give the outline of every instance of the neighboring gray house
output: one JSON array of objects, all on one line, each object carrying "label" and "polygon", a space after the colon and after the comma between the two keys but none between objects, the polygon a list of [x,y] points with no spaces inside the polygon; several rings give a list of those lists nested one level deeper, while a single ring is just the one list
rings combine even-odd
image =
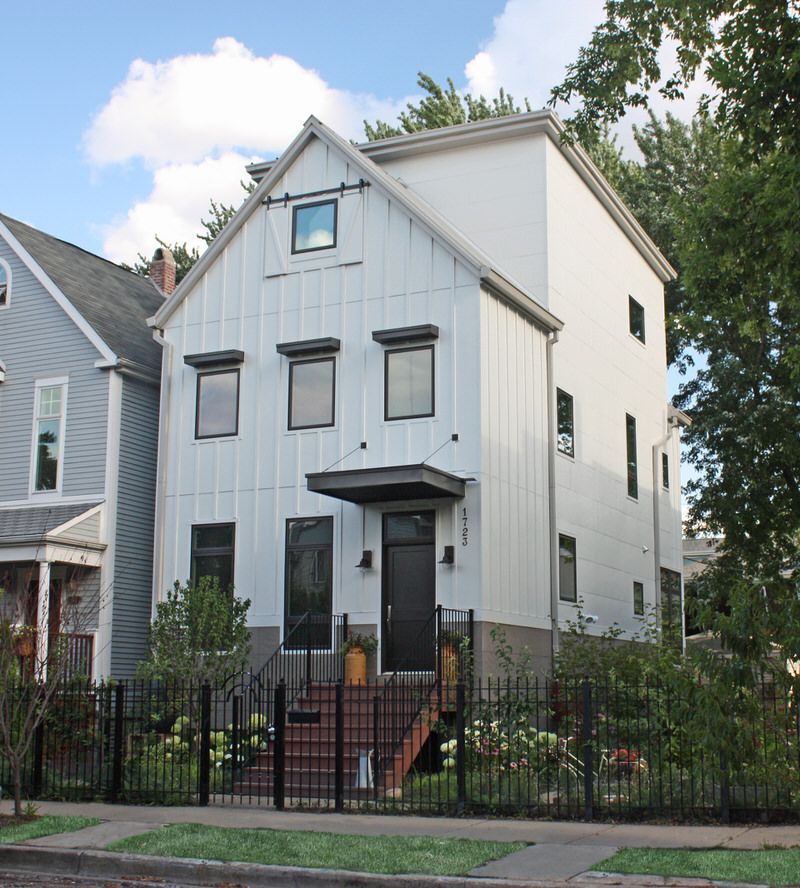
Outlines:
[{"label": "neighboring gray house", "polygon": [[154,283],[88,252],[0,214],[0,566],[0,584],[6,604],[15,602],[17,622],[36,627],[40,653],[47,650],[48,636],[62,621],[61,614],[81,612],[80,621],[69,627],[75,663],[88,668],[94,678],[129,676],[144,653],[151,610],[152,552],[161,352],[145,322],[163,303],[163,296]]}]

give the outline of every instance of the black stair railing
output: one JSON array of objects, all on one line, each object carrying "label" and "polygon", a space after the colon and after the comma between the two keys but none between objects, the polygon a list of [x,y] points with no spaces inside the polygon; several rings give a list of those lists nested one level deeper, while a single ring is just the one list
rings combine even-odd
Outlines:
[{"label": "black stair railing", "polygon": [[[377,778],[381,778],[391,767],[402,742],[426,706],[441,711],[444,691],[469,673],[474,643],[474,612],[470,610],[456,610],[438,605],[423,626],[401,662],[385,681],[382,692],[374,698],[374,740],[373,765]],[[435,670],[418,669],[414,664],[429,661],[431,649],[435,652]]]},{"label": "black stair railing", "polygon": [[269,711],[266,716],[271,720],[274,691],[280,681],[284,681],[294,700],[313,682],[334,683],[343,680],[343,656],[340,650],[347,635],[348,614],[317,614],[307,611],[293,626],[279,646],[255,676],[262,687]]}]

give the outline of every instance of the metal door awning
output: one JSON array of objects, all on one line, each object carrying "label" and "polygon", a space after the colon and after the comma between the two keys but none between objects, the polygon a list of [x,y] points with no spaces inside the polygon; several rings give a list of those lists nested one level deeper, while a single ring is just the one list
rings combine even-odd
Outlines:
[{"label": "metal door awning", "polygon": [[467,479],[424,464],[313,473],[306,474],[308,492],[322,494],[358,504],[451,498],[464,498]]}]

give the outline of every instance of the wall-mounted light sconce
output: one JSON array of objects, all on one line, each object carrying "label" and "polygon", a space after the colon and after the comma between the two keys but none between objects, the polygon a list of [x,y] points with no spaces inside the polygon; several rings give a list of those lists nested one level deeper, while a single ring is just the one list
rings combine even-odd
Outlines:
[{"label": "wall-mounted light sconce", "polygon": [[454,565],[454,554],[455,550],[454,546],[450,545],[446,545],[444,548],[444,553],[442,558],[439,562],[440,564],[449,565]]},{"label": "wall-mounted light sconce", "polygon": [[360,562],[355,566],[358,568],[364,570],[372,568],[372,550],[362,550],[362,556]]}]

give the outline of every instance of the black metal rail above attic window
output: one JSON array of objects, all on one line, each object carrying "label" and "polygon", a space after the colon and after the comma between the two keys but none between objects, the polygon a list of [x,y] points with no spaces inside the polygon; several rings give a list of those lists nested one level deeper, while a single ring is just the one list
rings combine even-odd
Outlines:
[{"label": "black metal rail above attic window", "polygon": [[273,205],[281,204],[285,208],[289,201],[327,195],[337,194],[343,197],[345,193],[356,191],[362,193],[364,188],[369,187],[371,183],[362,178],[355,184],[347,185],[342,181],[338,187],[291,195],[287,192],[281,198],[274,198],[270,196],[263,200],[262,204],[266,205],[268,209]]}]

